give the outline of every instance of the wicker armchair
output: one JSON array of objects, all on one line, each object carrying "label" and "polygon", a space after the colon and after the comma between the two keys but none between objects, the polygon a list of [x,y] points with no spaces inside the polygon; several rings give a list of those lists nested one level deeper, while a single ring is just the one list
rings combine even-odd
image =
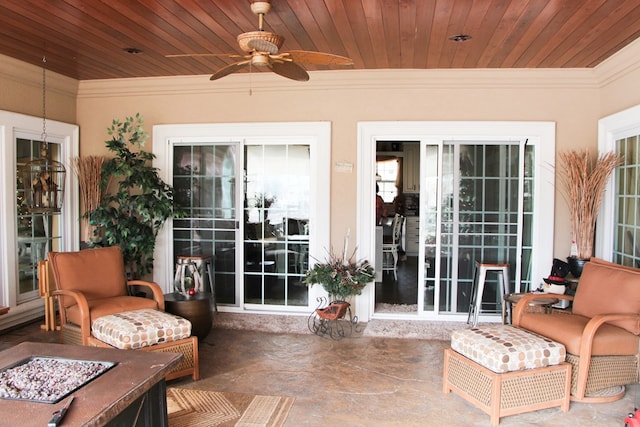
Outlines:
[{"label": "wicker armchair", "polygon": [[[162,290],[156,283],[138,280],[127,281],[121,249],[117,246],[83,250],[78,252],[49,252],[47,266],[43,269],[48,275],[52,295],[58,298],[59,304],[62,339],[64,343],[87,345],[91,344],[91,322],[97,318],[106,315],[147,308],[164,311],[164,298]],[[135,285],[145,287],[151,291],[153,299],[129,295],[127,287]]]},{"label": "wicker armchair", "polygon": [[520,300],[514,310],[513,325],[533,332],[566,345],[567,360],[572,366],[571,400],[585,402],[609,402],[623,398],[625,391],[624,385],[638,382],[638,370],[640,323],[640,269],[622,266],[593,258],[584,267],[575,296],[557,295],[553,297],[573,300],[572,312],[567,313],[556,310],[551,313],[534,313],[527,310],[528,301],[540,295],[528,294]]}]

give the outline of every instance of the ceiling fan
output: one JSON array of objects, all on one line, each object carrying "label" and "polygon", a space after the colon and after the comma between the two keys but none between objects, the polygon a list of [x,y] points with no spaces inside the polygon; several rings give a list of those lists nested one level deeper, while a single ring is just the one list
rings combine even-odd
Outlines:
[{"label": "ceiling fan", "polygon": [[297,81],[309,81],[309,76],[307,72],[300,64],[327,65],[353,65],[353,61],[349,58],[337,55],[321,52],[298,50],[283,52],[279,51],[284,41],[284,37],[263,29],[264,15],[270,11],[271,5],[269,1],[255,1],[251,3],[251,11],[259,17],[258,31],[245,32],[237,36],[237,40],[241,50],[245,52],[245,55],[231,54],[180,54],[166,55],[166,57],[197,57],[212,56],[234,58],[242,58],[242,60],[226,66],[211,75],[210,80],[216,80],[247,67],[255,66],[261,68],[267,68],[279,75]]}]

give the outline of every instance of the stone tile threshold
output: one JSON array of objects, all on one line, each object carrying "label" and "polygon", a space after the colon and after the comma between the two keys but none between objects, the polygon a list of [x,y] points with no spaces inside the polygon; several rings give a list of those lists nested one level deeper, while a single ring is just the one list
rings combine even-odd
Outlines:
[{"label": "stone tile threshold", "polygon": [[[414,320],[374,319],[368,322],[359,323],[358,333],[354,333],[352,337],[362,336],[372,337],[449,340],[452,332],[469,326],[464,322],[449,322]],[[258,331],[276,333],[288,333],[311,334],[308,325],[308,315],[247,314],[243,313],[217,312],[214,317],[214,328]]]}]

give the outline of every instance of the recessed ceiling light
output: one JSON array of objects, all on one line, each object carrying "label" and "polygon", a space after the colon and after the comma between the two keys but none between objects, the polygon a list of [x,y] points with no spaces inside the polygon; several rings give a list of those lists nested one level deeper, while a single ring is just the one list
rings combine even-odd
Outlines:
[{"label": "recessed ceiling light", "polygon": [[473,37],[471,35],[465,34],[459,34],[449,37],[449,40],[456,42],[464,42],[469,40]]},{"label": "recessed ceiling light", "polygon": [[128,47],[130,48],[123,48],[124,51],[130,54],[134,55],[141,54],[142,52],[142,50],[132,47]]}]

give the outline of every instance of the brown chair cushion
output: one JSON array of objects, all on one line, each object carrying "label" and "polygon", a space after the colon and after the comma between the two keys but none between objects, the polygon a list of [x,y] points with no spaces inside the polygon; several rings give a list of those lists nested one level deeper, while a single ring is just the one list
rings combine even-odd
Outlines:
[{"label": "brown chair cushion", "polygon": [[[592,257],[590,262],[585,263],[573,303],[573,313],[590,318],[600,314],[612,314],[616,313],[635,314],[640,314],[640,269],[623,266]],[[640,321],[636,320],[612,321],[611,323],[637,335],[640,334]]]},{"label": "brown chair cushion", "polygon": [[[76,290],[82,292],[88,300],[127,295],[125,268],[121,249],[117,246],[91,249],[74,252],[50,252],[48,256],[57,289],[70,290]],[[73,303],[72,299],[64,297],[65,305]]]},{"label": "brown chair cushion", "polygon": [[[586,325],[590,319],[579,315],[531,313],[527,313],[522,318],[519,327],[539,334],[565,345],[567,352],[574,355],[579,355],[582,333]],[[603,324],[597,331],[593,340],[592,355],[636,355],[638,351],[638,337],[624,329],[608,324]]]},{"label": "brown chair cushion", "polygon": [[[87,300],[90,312],[90,324],[96,319],[103,316],[124,312],[142,309],[159,309],[156,300],[132,296],[119,296],[113,297]],[[80,325],[82,320],[77,304],[67,307],[66,313],[68,321]]]}]

